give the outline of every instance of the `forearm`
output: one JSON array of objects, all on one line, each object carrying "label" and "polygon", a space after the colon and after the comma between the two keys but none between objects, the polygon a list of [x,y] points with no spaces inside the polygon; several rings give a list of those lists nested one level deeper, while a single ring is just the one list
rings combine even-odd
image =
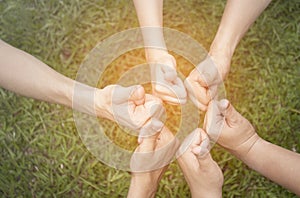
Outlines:
[{"label": "forearm", "polygon": [[0,40],[0,85],[4,88],[17,93],[21,95],[49,102],[61,104],[71,107],[71,103],[73,84],[74,84],[72,80],[58,73],[52,69],[42,62],[30,55],[25,52],[15,48],[7,44]]},{"label": "forearm", "polygon": [[260,138],[253,144],[253,145],[246,155],[242,156],[239,156],[241,160],[245,162],[249,167],[255,170],[271,180],[299,195],[300,195],[300,165],[299,167],[300,161],[300,155],[296,153],[283,148],[268,142]]},{"label": "forearm", "polygon": [[256,19],[268,5],[272,0],[245,0],[241,1],[237,0],[227,0],[227,2],[222,18],[221,22],[214,40],[211,46],[211,51],[222,51],[227,50],[231,57],[232,56],[236,47],[241,39]]},{"label": "forearm", "polygon": [[[157,185],[153,186],[153,184],[151,183],[147,183],[141,184],[141,182],[139,182],[144,180],[143,175],[139,175],[137,176],[133,177],[132,176],[131,181],[128,194],[127,197],[130,198],[138,198],[142,197],[147,198],[151,198],[155,197],[156,192],[157,188]],[[137,177],[140,177],[140,179],[135,178]]]},{"label": "forearm", "polygon": [[52,103],[60,104],[68,107],[72,107],[74,88],[75,84],[78,91],[76,95],[77,100],[81,99],[85,100],[75,104],[75,109],[86,113],[93,114],[90,108],[87,112],[87,106],[93,106],[93,104],[86,104],[87,100],[85,96],[89,93],[93,92],[93,88],[84,85],[62,75],[49,67],[45,64],[29,54],[11,46],[0,40],[0,86],[21,95],[40,100]]},{"label": "forearm", "polygon": [[163,27],[163,0],[133,0],[141,29],[143,36],[145,49],[146,51],[146,56],[148,60],[155,59],[159,54],[168,52],[167,51],[166,46],[164,39],[162,25]]},{"label": "forearm", "polygon": [[142,27],[162,27],[162,14],[163,4],[163,0],[133,0],[140,25]]}]

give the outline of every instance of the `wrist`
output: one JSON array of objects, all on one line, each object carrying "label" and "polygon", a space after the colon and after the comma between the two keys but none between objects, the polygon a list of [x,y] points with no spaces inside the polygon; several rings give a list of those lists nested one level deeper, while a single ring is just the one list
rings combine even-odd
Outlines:
[{"label": "wrist", "polygon": [[132,176],[129,190],[127,198],[138,198],[142,197],[149,198],[155,197],[155,195],[157,188],[157,184],[153,185],[153,183],[150,179],[148,180],[147,176],[143,174],[136,173],[132,173]]},{"label": "wrist", "polygon": [[96,116],[104,118],[111,120],[115,120],[113,118],[111,107],[112,106],[111,101],[112,101],[111,97],[112,93],[111,92],[111,87],[113,86],[108,86],[102,89],[97,89],[95,90],[94,103],[94,107]]},{"label": "wrist", "polygon": [[240,36],[234,35],[230,29],[228,31],[227,26],[222,27],[222,24],[220,24],[220,26],[212,43],[210,49],[210,51],[218,51],[226,53],[230,58],[232,57],[236,47],[238,45],[240,38]]},{"label": "wrist", "polygon": [[163,28],[161,27],[142,27],[141,30],[143,37],[144,45],[146,53],[146,58],[148,62],[151,61],[153,61],[162,54],[168,53],[166,45],[164,38],[163,32]]},{"label": "wrist", "polygon": [[157,62],[157,60],[161,57],[165,56],[169,54],[167,50],[168,49],[161,49],[147,48],[146,50],[145,48],[145,53],[147,62],[149,63],[153,62]]},{"label": "wrist", "polygon": [[261,143],[263,139],[260,137],[259,137],[257,133],[254,133],[253,135],[240,145],[233,150],[231,150],[231,153],[238,157],[240,159],[244,161],[247,157],[248,155],[251,151],[256,145]]},{"label": "wrist", "polygon": [[50,90],[44,90],[47,92],[43,94],[48,97],[48,101],[46,98],[46,101],[59,104],[72,108],[73,97],[74,91],[74,81],[75,83],[77,82],[63,76],[62,81],[57,80],[59,81],[57,82],[63,82],[59,84],[55,84],[51,86]]},{"label": "wrist", "polygon": [[235,45],[227,42],[224,42],[216,40],[216,37],[215,39],[212,43],[210,47],[209,54],[220,54],[231,59],[235,50]]},{"label": "wrist", "polygon": [[95,92],[96,88],[77,82],[75,82],[73,90],[72,99],[72,108],[78,111],[94,116],[96,116],[95,107],[94,109],[95,96]]},{"label": "wrist", "polygon": [[228,49],[217,48],[211,47],[211,48],[208,54],[211,59],[216,67],[217,67],[218,71],[222,78],[223,81],[229,72],[232,55],[232,52]]}]

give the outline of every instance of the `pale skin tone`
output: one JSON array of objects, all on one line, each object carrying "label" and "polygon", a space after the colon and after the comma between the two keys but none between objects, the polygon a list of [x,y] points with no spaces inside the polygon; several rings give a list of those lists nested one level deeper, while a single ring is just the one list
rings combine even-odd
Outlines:
[{"label": "pale skin tone", "polygon": [[[178,143],[169,129],[163,126],[163,129],[155,134],[143,138],[143,140],[140,144],[136,149],[132,157],[131,162],[131,174],[132,176],[129,190],[128,195],[129,198],[150,197],[154,197],[159,183],[178,147]],[[159,151],[162,149],[169,144],[168,148],[161,152]],[[164,163],[159,163],[162,161]]]},{"label": "pale skin tone", "polygon": [[182,104],[186,103],[187,94],[182,81],[177,75],[176,68],[176,61],[173,56],[168,53],[164,39],[162,27],[163,25],[163,19],[162,15],[163,5],[163,0],[133,0],[136,10],[144,41],[147,62],[150,64],[151,70],[151,75],[153,91],[153,94],[160,98],[164,101],[171,104]]},{"label": "pale skin tone", "polygon": [[[195,70],[191,72],[185,83],[190,98],[199,109],[206,111],[209,103],[215,96],[217,91],[217,86],[223,81],[230,69],[230,62],[234,51],[237,45],[243,36],[255,20],[271,1],[269,0],[249,0],[241,1],[237,4],[235,0],[228,0],[218,31],[212,44],[210,49],[209,56],[206,60],[199,64]],[[145,24],[154,24],[152,25],[162,27],[162,1],[148,1],[148,2],[136,0],[134,2],[136,7],[141,27]],[[190,175],[187,170],[189,165],[193,166],[196,163],[186,163],[180,162],[181,166],[190,186],[192,194],[195,198],[197,196],[195,190],[192,190],[198,188],[193,186],[193,184],[198,182],[193,181],[193,173],[198,171],[195,167]],[[163,53],[158,50],[146,50],[147,59],[151,59],[157,55],[154,54],[165,53],[165,46],[162,33],[157,36],[156,34],[154,38],[156,38],[159,44],[160,42]],[[141,4],[147,5],[148,8],[143,9]],[[217,192],[214,196],[221,196]],[[210,134],[215,138],[216,134]],[[249,132],[246,128],[245,132]],[[256,136],[252,137],[255,139]]]},{"label": "pale skin tone", "polygon": [[189,97],[199,109],[206,111],[208,103],[214,98],[217,92],[217,86],[224,80],[230,69],[230,62],[236,47],[244,35],[256,19],[263,11],[272,0],[245,0],[241,1],[233,0],[228,0],[223,14],[222,19],[215,37],[211,45],[208,57],[192,71],[185,81],[185,85],[187,89]]},{"label": "pale skin tone", "polygon": [[219,102],[213,101],[209,104],[204,126],[208,134],[214,139],[218,136],[217,142],[241,160],[251,168],[255,170],[271,180],[288,189],[299,196],[300,192],[299,185],[300,187],[300,154],[291,151],[263,140],[256,132],[248,120],[238,113],[230,103],[226,100],[222,100]]},{"label": "pale skin tone", "polygon": [[[23,51],[19,50],[0,40],[0,86],[16,93],[28,97],[52,103],[60,104],[91,115],[106,118],[117,122],[124,126],[137,130],[155,132],[162,129],[163,124],[158,119],[164,111],[161,100],[153,95],[146,94],[142,86],[123,87],[118,85],[111,85],[101,89],[93,88],[75,81],[62,75],[55,71],[39,60]],[[76,86],[76,101],[73,101],[74,97],[74,86]]]},{"label": "pale skin tone", "polygon": [[209,139],[206,133],[201,129],[196,129],[184,140],[192,139],[190,145],[184,153],[178,158],[178,162],[181,169],[188,184],[193,198],[209,197],[213,198],[218,197],[222,197],[223,174],[220,168],[217,164],[212,158],[209,152]]},{"label": "pale skin tone", "polygon": [[[238,116],[229,116],[231,111],[230,106],[222,105],[219,107],[225,116],[221,117],[226,121],[225,129],[234,129],[229,133],[224,133],[223,128],[220,138],[218,142],[242,160],[248,165],[272,180],[300,195],[299,189],[296,188],[300,185],[299,176],[300,169],[296,165],[300,163],[299,154],[292,152],[262,140],[249,125],[248,122],[238,118]],[[72,107],[72,93],[75,82],[72,80],[60,75],[50,68],[46,68],[44,64],[30,56],[7,46],[0,40],[1,61],[0,66],[0,83],[2,87],[28,97]],[[237,4],[232,0],[228,0],[222,21],[209,53],[214,65],[215,64],[222,79],[224,79],[230,68],[230,61],[237,44],[254,21],[270,2],[261,0],[246,0]],[[220,77],[205,78],[200,76],[193,79],[197,83],[208,93],[206,98],[202,99],[195,96],[195,100],[204,106],[196,105],[205,111],[214,93],[215,88],[211,88],[220,82]],[[82,104],[87,106],[78,109],[86,113],[93,114],[110,119],[114,117],[111,109],[112,101],[108,101],[95,104],[96,110],[89,104]],[[124,91],[124,103],[131,101],[132,107],[137,107],[147,102],[143,88],[135,87]],[[170,55],[166,54],[164,50],[150,50],[147,54],[147,59],[151,62],[157,62],[158,59],[163,59],[162,65],[172,65],[171,69],[176,69],[176,64]],[[100,90],[96,90],[95,97],[101,101],[105,101],[106,96],[111,96],[115,86]],[[176,84],[174,72],[167,67],[166,69],[168,74],[162,79]],[[168,99],[175,96],[166,97],[164,89],[161,92],[157,91],[157,95],[162,95],[161,98],[176,103],[176,101]],[[190,150],[190,154],[193,153],[194,157],[200,154],[201,150],[195,147]],[[19,68],[12,60],[21,58],[23,66]],[[237,133],[241,128],[245,129],[245,133],[241,135]],[[161,127],[156,124],[152,127],[157,130]],[[156,175],[160,175],[163,171],[161,168]],[[13,68],[11,72],[7,70],[8,67]],[[232,138],[237,138],[239,141],[232,141]],[[191,189],[194,182],[189,182]],[[123,100],[121,100],[118,104],[123,104]],[[38,77],[31,80],[32,76]],[[24,78],[24,81],[16,81]],[[156,181],[161,179],[157,176]],[[34,74],[29,72],[34,70]],[[86,91],[91,91],[88,87]],[[225,114],[225,110],[230,112]],[[140,125],[136,126],[132,126],[140,128]],[[129,122],[130,127],[133,124]],[[201,163],[199,159],[199,168]],[[211,129],[207,129],[209,133]],[[145,139],[141,143],[145,143]],[[235,142],[232,146],[231,142]],[[186,177],[188,181],[189,176]],[[20,76],[16,75],[17,72]]]},{"label": "pale skin tone", "polygon": [[144,134],[140,134],[140,137],[142,137],[142,140],[138,142],[139,144],[132,157],[130,167],[132,172],[138,173],[152,171],[168,165],[171,161],[177,150],[179,146],[179,141],[174,137],[172,133],[168,128],[164,126],[161,130],[154,134],[150,134],[149,132],[145,132]]},{"label": "pale skin tone", "polygon": [[[137,197],[154,197],[159,183],[171,160],[178,148],[178,142],[168,128],[164,127],[161,132],[151,136],[145,137],[142,143],[138,147],[133,155],[131,164],[132,172],[131,182],[128,194],[128,197],[132,198]],[[178,157],[178,162],[182,170],[191,190],[192,197],[200,198],[201,197],[221,197],[222,193],[223,175],[218,165],[211,157],[209,150],[209,139],[205,132],[201,129],[196,129],[182,142],[181,150],[183,146],[184,152]],[[149,164],[155,164],[155,165],[148,167],[148,171],[143,168]],[[139,156],[135,156],[140,153],[144,154]],[[165,149],[166,149],[160,153],[160,149]],[[160,162],[163,161],[163,164],[156,162]]]}]

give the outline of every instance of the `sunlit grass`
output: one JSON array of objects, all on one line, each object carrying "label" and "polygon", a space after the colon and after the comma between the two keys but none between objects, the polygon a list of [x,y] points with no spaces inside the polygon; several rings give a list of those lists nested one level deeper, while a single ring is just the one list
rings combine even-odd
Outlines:
[{"label": "sunlit grass", "polygon": [[[71,110],[57,105],[48,104],[21,97],[0,88],[0,196],[8,197],[126,197],[131,175],[124,171],[116,170],[98,161],[85,147],[76,131]],[[257,21],[241,42],[236,51],[232,63],[231,72],[226,81],[227,97],[242,114],[251,121],[259,134],[267,140],[291,150],[300,152],[300,104],[299,37],[300,5],[296,0],[274,1]],[[87,54],[97,43],[115,33],[138,25],[132,1],[44,0],[40,1],[2,0],[0,4],[0,38],[5,41],[33,55],[68,77],[75,78],[79,66]],[[225,1],[180,1],[171,0],[165,1],[164,14],[164,22],[166,26],[187,33],[208,49],[216,31],[225,5]],[[222,168],[225,177],[223,197],[295,197],[294,195],[251,170],[219,146],[215,146],[212,152],[214,158]],[[174,162],[169,167],[159,186],[157,197],[189,197],[190,193],[178,165]],[[122,74],[133,66],[145,62],[143,50],[135,50],[120,57],[113,62],[99,81],[98,88],[116,82]],[[136,144],[136,138],[125,133],[113,122],[100,120],[107,126],[106,135],[120,146],[132,151]],[[175,133],[179,123],[180,107],[167,106],[168,112],[167,124]],[[182,57],[176,55],[179,70],[185,75],[192,69]],[[144,86],[150,92],[149,84]]]}]

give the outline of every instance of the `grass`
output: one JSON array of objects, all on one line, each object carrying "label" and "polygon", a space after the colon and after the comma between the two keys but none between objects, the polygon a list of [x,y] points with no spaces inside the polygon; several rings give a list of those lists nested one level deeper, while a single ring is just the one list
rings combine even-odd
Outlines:
[{"label": "grass", "polygon": [[[64,107],[37,101],[19,96],[0,88],[0,197],[126,197],[130,179],[129,173],[111,168],[100,162],[88,152],[78,135],[72,117],[72,111]],[[237,48],[232,63],[231,72],[226,81],[227,97],[245,117],[251,121],[259,134],[268,141],[294,151],[300,152],[300,107],[299,56],[300,6],[297,0],[274,1],[255,23]],[[5,41],[35,56],[66,76],[74,78],[80,64],[88,52],[100,41],[119,31],[138,26],[137,20],[132,2],[123,0],[118,1],[82,0],[67,1],[43,0],[0,0],[0,38]],[[188,34],[200,42],[208,49],[219,23],[226,2],[217,0],[209,1],[180,1],[171,0],[165,1],[164,12],[164,25]],[[223,190],[223,197],[296,197],[296,196],[250,169],[219,146],[215,146],[212,152],[214,159],[218,162],[224,173],[225,179]],[[191,195],[176,161],[170,165],[161,182],[156,197],[187,197]],[[121,57],[112,64],[105,79],[99,81],[99,87],[116,82],[118,75],[128,69],[128,65],[143,63],[144,57],[142,50],[123,55],[127,57],[134,56],[129,60]],[[121,130],[116,128],[115,132],[107,134],[119,144],[123,144],[120,139]],[[185,73],[185,61],[178,57],[178,69]],[[167,121],[176,128],[177,116]],[[178,109],[169,109],[170,114],[176,113]],[[110,122],[107,122],[107,129],[114,125]]]}]

